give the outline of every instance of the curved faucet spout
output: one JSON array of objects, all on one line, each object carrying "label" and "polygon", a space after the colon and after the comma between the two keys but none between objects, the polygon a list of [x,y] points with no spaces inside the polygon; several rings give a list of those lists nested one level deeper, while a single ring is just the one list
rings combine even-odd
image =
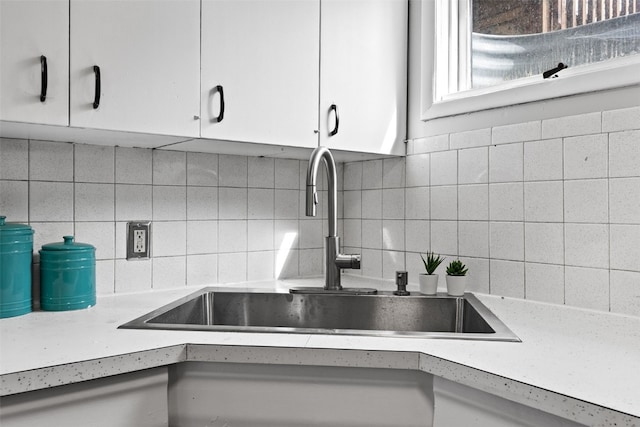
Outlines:
[{"label": "curved faucet spout", "polygon": [[311,155],[307,169],[306,188],[306,216],[316,216],[316,206],[318,203],[317,184],[317,178],[320,162],[323,161],[326,167],[328,183],[328,224],[329,232],[328,237],[337,237],[337,188],[336,184],[337,180],[336,167],[334,159],[330,151],[326,147],[320,146],[315,149]]}]

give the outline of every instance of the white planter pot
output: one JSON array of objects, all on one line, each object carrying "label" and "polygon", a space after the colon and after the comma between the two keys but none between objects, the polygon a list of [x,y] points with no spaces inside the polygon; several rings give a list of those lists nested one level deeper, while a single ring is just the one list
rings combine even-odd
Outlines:
[{"label": "white planter pot", "polygon": [[466,282],[467,276],[454,276],[446,275],[447,290],[448,294],[452,296],[463,296],[466,286]]},{"label": "white planter pot", "polygon": [[437,293],[438,275],[434,274],[429,275],[427,274],[419,274],[419,279],[420,293],[427,295],[434,295]]}]

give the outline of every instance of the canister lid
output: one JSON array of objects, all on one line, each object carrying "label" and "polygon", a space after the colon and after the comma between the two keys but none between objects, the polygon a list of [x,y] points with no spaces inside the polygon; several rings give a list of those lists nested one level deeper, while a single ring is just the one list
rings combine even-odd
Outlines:
[{"label": "canister lid", "polygon": [[63,236],[64,242],[59,242],[49,243],[42,246],[42,251],[66,251],[75,250],[73,251],[82,250],[93,250],[96,248],[89,244],[84,243],[74,242],[74,236]]},{"label": "canister lid", "polygon": [[6,216],[0,216],[0,234],[22,235],[23,234],[33,234],[33,229],[29,225],[17,223],[12,223],[6,222]]}]

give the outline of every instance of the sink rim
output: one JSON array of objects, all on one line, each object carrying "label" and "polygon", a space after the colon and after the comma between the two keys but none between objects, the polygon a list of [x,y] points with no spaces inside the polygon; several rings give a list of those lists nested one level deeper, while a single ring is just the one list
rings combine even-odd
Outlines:
[{"label": "sink rim", "polygon": [[169,323],[152,323],[153,319],[179,306],[210,292],[223,293],[289,294],[288,290],[278,289],[238,288],[226,287],[206,287],[173,301],[119,326],[118,329],[166,330],[181,331],[208,332],[274,333],[339,335],[438,339],[474,340],[487,341],[521,342],[520,338],[512,331],[472,293],[467,292],[461,297],[450,296],[445,293],[439,293],[435,295],[425,295],[412,291],[409,296],[395,296],[393,292],[383,291],[370,295],[325,294],[321,293],[317,294],[328,298],[339,296],[358,298],[402,298],[435,299],[463,299],[470,304],[487,323],[493,329],[494,333],[401,331],[350,329],[306,328],[266,326],[205,325]]}]

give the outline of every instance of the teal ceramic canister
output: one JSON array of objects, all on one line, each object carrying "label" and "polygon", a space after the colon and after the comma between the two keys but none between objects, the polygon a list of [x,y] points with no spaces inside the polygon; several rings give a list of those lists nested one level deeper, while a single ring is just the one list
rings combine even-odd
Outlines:
[{"label": "teal ceramic canister", "polygon": [[14,317],[31,312],[32,306],[32,272],[33,230],[29,225],[5,222],[6,216],[0,216],[0,318]]},{"label": "teal ceramic canister", "polygon": [[95,247],[89,244],[74,242],[74,236],[63,236],[64,242],[51,243],[43,245],[40,251],[40,269],[41,293],[40,297],[41,309],[49,311],[60,311],[82,309],[94,306],[96,302]]}]

